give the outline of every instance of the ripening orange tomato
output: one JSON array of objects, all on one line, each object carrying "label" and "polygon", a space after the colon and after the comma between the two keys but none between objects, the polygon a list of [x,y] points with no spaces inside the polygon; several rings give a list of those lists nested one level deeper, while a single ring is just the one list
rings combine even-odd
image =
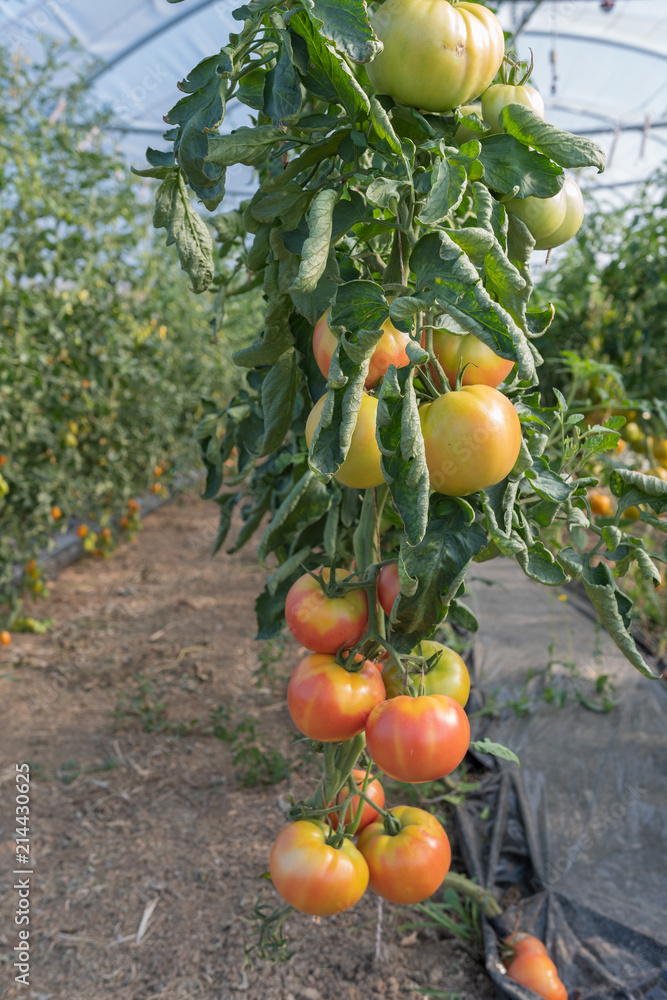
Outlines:
[{"label": "ripening orange tomato", "polygon": [[385,614],[389,617],[394,603],[400,591],[400,584],[398,570],[398,561],[388,563],[388,564],[382,567],[378,575],[377,586],[378,599]]},{"label": "ripening orange tomato", "polygon": [[604,494],[598,492],[594,492],[589,495],[589,502],[592,513],[601,516],[611,516],[613,512],[613,508],[611,498]]},{"label": "ripening orange tomato", "polygon": [[4,646],[9,646],[11,643],[11,635],[9,631],[3,630],[0,634],[0,644]]},{"label": "ripening orange tomato", "polygon": [[[409,364],[406,347],[410,340],[410,335],[397,329],[388,318],[382,326],[383,332],[370,359],[368,374],[364,384],[366,389],[371,389],[386,373],[391,364],[398,368]],[[319,320],[313,331],[313,354],[322,374],[327,379],[332,358],[339,341],[329,327],[327,311]]]},{"label": "ripening orange tomato", "polygon": [[[384,477],[382,472],[380,451],[375,437],[378,402],[377,398],[364,393],[361,402],[348,453],[343,463],[333,477],[343,485],[357,489],[366,489],[384,484]],[[309,448],[320,419],[326,398],[324,395],[315,405],[308,417],[305,430],[306,440]]]},{"label": "ripening orange tomato", "polygon": [[380,671],[377,665],[369,660],[363,661],[359,669],[351,671],[338,664],[333,656],[327,654],[311,653],[300,661],[295,668],[290,679],[287,695],[288,709],[293,722],[300,731],[311,739],[321,742],[343,742],[363,732],[369,714],[373,708],[385,699],[385,690]]},{"label": "ripening orange tomato", "polygon": [[378,818],[361,833],[357,845],[369,868],[369,885],[372,891],[381,897],[392,902],[411,905],[422,901],[430,896],[439,888],[448,872],[451,861],[451,848],[446,832],[436,817],[422,809],[406,806],[397,806],[389,812],[400,823],[400,831],[392,834],[382,818]]},{"label": "ripening orange tomato", "polygon": [[[376,820],[379,814],[370,802],[362,800],[360,796],[355,795],[345,812],[344,820],[345,824],[350,824],[355,818],[361,801],[363,801],[360,818],[357,828],[357,833],[361,832],[365,827]],[[385,802],[384,788],[378,778],[370,778],[365,793],[381,810],[384,806]],[[358,788],[362,788],[367,772],[363,769],[353,769],[352,776]],[[335,801],[335,805],[342,805],[349,793],[349,789],[345,785],[339,793]],[[327,814],[334,830],[338,828],[339,811],[334,810]]]},{"label": "ripening orange tomato", "polygon": [[462,386],[482,384],[495,388],[509,375],[515,362],[500,357],[494,351],[472,334],[461,336],[455,335],[443,330],[435,330],[433,334],[433,349],[447,377],[452,390],[455,386],[459,367],[465,366],[462,378]]},{"label": "ripening orange tomato", "polygon": [[51,515],[52,519],[57,520],[62,517],[62,513],[61,509],[57,506],[53,506],[51,509]]},{"label": "ripening orange tomato", "polygon": [[435,780],[451,773],[463,760],[470,742],[470,728],[468,719],[462,706],[451,697],[437,694],[414,697],[403,695],[377,704],[370,713],[366,725],[366,737],[368,750],[375,763],[384,773],[398,781],[417,783]]},{"label": "ripening orange tomato", "polygon": [[279,835],[272,847],[270,858],[270,874],[276,890],[283,899],[301,912],[316,916],[329,916],[346,911],[356,904],[363,895],[368,885],[369,875],[367,863],[351,839],[344,839],[338,848],[327,843],[328,827],[323,823],[313,820],[300,820],[290,824]]},{"label": "ripening orange tomato", "polygon": [[[338,597],[327,597],[318,581],[307,572],[293,584],[287,595],[285,603],[285,617],[288,628],[297,642],[313,652],[335,654],[342,648],[350,648],[364,635],[368,626],[368,603],[365,589],[359,588],[347,591]],[[327,585],[330,579],[330,570],[326,567],[315,571]],[[345,571],[338,570],[337,577],[339,581],[346,576]]]}]

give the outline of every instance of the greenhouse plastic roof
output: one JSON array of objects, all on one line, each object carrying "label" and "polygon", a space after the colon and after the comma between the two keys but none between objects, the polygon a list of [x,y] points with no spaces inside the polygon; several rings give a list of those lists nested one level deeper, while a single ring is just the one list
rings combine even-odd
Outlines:
[{"label": "greenhouse plastic roof", "polygon": [[[588,169],[579,182],[620,197],[625,187],[650,177],[667,158],[667,0],[504,0],[497,11],[506,30],[519,30],[516,48],[521,58],[528,58],[532,48],[535,59],[533,82],[545,98],[547,119],[562,127],[591,136],[605,148],[610,162],[604,175]],[[132,163],[143,166],[146,145],[161,146],[162,117],[181,95],[175,86],[200,59],[215,52],[238,26],[231,13],[241,0],[183,0],[182,4],[159,0],[120,0],[103,4],[82,0],[6,0],[0,3],[0,36],[4,42],[34,58],[39,56],[40,34],[65,41],[75,39],[82,48],[81,60],[97,60],[90,77],[97,96],[112,107],[120,144]],[[229,179],[228,190],[238,198],[253,185],[249,168],[238,167]],[[248,109],[238,104],[227,116],[222,130],[228,131],[247,122]]]}]

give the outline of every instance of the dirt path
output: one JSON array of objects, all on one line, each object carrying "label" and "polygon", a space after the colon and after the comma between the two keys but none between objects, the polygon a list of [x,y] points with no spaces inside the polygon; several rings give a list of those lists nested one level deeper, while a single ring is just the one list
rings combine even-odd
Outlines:
[{"label": "dirt path", "polygon": [[[244,962],[244,945],[254,942],[248,922],[260,892],[271,909],[279,902],[269,883],[259,880],[290,795],[308,794],[316,763],[293,738],[283,694],[297,648],[254,643],[254,600],[263,582],[252,552],[208,558],[216,527],[216,507],[187,496],[153,514],[134,543],[123,546],[109,562],[85,560],[62,572],[49,598],[31,610],[58,623],[47,636],[16,635],[9,650],[0,653],[0,888],[3,908],[0,929],[0,998],[42,1000],[196,1000],[361,1000],[431,995],[486,1000],[495,994],[481,967],[452,939],[442,940],[432,928],[415,934],[400,927],[416,918],[407,908],[385,907],[383,962],[375,964],[376,902],[370,894],[351,912],[319,923],[297,914],[287,924],[293,957],[289,963]],[[30,987],[15,985],[13,964],[19,929],[14,924],[14,762],[31,764],[31,856]],[[205,734],[215,722],[236,738],[231,743]],[[269,770],[280,781],[264,785]],[[279,752],[270,759],[265,751],[277,745]]]}]

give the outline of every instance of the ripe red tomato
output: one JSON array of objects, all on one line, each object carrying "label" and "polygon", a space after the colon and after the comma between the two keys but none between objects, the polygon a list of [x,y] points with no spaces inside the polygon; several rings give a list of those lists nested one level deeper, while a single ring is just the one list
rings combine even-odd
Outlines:
[{"label": "ripe red tomato", "polygon": [[[360,832],[378,817],[378,812],[369,802],[362,800],[360,796],[354,796],[345,812],[344,821],[346,825],[354,820],[361,801],[363,801],[363,805],[357,831]],[[378,778],[371,778],[366,788],[365,793],[379,808],[383,808],[385,803],[385,796],[384,789]],[[358,788],[362,788],[366,774],[365,769],[353,769],[352,774]],[[336,799],[336,804],[341,805],[347,797],[349,791],[346,785],[339,793]],[[333,830],[337,829],[339,815],[336,810],[328,814]]]},{"label": "ripe red tomato", "polygon": [[318,821],[300,820],[291,824],[280,833],[273,846],[270,858],[270,874],[276,890],[284,900],[301,912],[317,916],[328,916],[343,912],[356,904],[365,892],[369,878],[368,866],[356,846],[347,838],[336,848],[326,843],[328,828]]},{"label": "ripe red tomato", "polygon": [[[293,584],[287,595],[285,605],[285,616],[288,628],[295,639],[306,648],[315,652],[334,654],[341,648],[350,648],[364,635],[368,626],[368,605],[366,591],[362,588],[348,591],[341,597],[326,597],[318,581],[306,573]],[[330,569],[324,568],[315,571],[327,584],[330,579]],[[345,575],[343,571],[338,571],[337,580]]]},{"label": "ripe red tomato", "polygon": [[521,443],[521,427],[518,415],[510,400],[497,390],[486,385],[468,385],[457,391],[451,391],[420,407],[420,414],[431,487],[438,492],[451,496],[464,496],[489,487],[501,481],[510,473],[519,455]]},{"label": "ripe red tomato", "polygon": [[[377,344],[370,361],[368,374],[365,381],[365,388],[370,389],[385,375],[390,365],[394,365],[398,368],[410,363],[405,349],[410,340],[410,335],[397,329],[388,319],[382,326],[384,332]],[[328,322],[328,311],[320,319],[313,330],[313,353],[322,374],[327,377],[334,352],[338,343],[337,339],[331,331]]]},{"label": "ripe red tomato", "polygon": [[368,751],[378,767],[389,776],[399,781],[417,783],[435,780],[452,772],[463,760],[470,742],[470,729],[468,719],[462,706],[452,698],[444,695],[427,695],[412,698],[403,694],[393,699],[384,701],[372,709],[366,725],[366,735]]},{"label": "ripe red tomato", "polygon": [[[343,485],[358,489],[365,489],[381,485],[384,481],[381,466],[379,447],[375,438],[378,400],[364,392],[357,420],[346,459],[333,477]],[[308,417],[305,432],[308,447],[309,448],[321,416],[326,397],[325,395],[316,403]]]},{"label": "ripe red tomato", "polygon": [[433,348],[453,390],[460,365],[465,366],[462,379],[462,385],[482,384],[495,388],[508,376],[514,366],[514,362],[500,357],[481,341],[472,334],[458,336],[443,330],[435,330],[433,336]]},{"label": "ripe red tomato", "polygon": [[536,952],[525,953],[513,960],[507,971],[508,976],[515,981],[530,989],[545,1000],[567,1000],[567,990],[559,978],[555,964],[547,955]]},{"label": "ripe red tomato", "polygon": [[366,67],[371,83],[380,93],[389,94],[398,103],[440,113],[452,110],[477,98],[491,83],[501,64],[504,54],[504,38],[502,28],[496,16],[487,8],[479,4],[457,0],[387,0],[372,16],[371,23],[384,48]]},{"label": "ripe red tomato", "polygon": [[370,875],[369,886],[379,896],[395,903],[414,904],[431,896],[441,885],[449,869],[451,861],[451,851],[448,837],[440,822],[431,814],[423,810],[407,806],[399,806],[389,811],[400,823],[401,830],[395,835],[387,834],[383,819],[379,818],[364,830],[358,839],[358,848],[367,863]]},{"label": "ripe red tomato", "polygon": [[394,603],[400,591],[400,584],[398,572],[398,562],[392,562],[382,567],[378,575],[377,588],[378,598],[381,606],[385,614],[389,617]]},{"label": "ripe red tomato", "polygon": [[357,735],[363,731],[369,714],[373,708],[385,699],[385,689],[378,665],[366,660],[357,672],[350,672],[338,664],[332,655],[312,653],[301,660],[294,669],[288,687],[287,699],[289,712],[294,723],[303,734],[314,740],[324,742],[341,742]]},{"label": "ripe red tomato", "polygon": [[543,99],[537,90],[530,85],[492,84],[482,96],[482,118],[490,125],[492,133],[500,133],[504,131],[500,119],[500,115],[504,107],[510,104],[521,104],[528,108],[541,118],[545,118],[545,108]]}]

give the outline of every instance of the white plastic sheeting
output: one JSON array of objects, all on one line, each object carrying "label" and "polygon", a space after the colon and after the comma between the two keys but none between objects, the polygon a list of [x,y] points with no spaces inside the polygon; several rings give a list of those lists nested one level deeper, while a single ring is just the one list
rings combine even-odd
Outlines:
[{"label": "white plastic sheeting", "polygon": [[[528,17],[516,41],[520,57],[529,57],[529,46],[535,52],[534,82],[546,100],[547,119],[567,129],[592,135],[606,150],[612,162],[604,175],[589,170],[580,180],[588,186],[602,186],[619,197],[627,184],[650,177],[667,158],[667,0],[613,0],[612,10],[603,10],[601,0],[503,0],[498,14],[506,30],[516,28]],[[82,48],[81,60],[98,60],[93,75],[96,94],[113,109],[119,139],[131,162],[141,165],[146,145],[161,146],[162,117],[180,96],[175,84],[202,58],[217,50],[238,25],[230,14],[242,0],[187,0],[173,5],[165,0],[117,0],[97,4],[85,0],[0,0],[0,40],[34,58],[38,55],[40,34],[64,40],[76,40]],[[229,179],[228,190],[239,196],[253,184],[249,169],[240,167]],[[248,109],[237,105],[226,119],[225,130],[247,122]],[[557,75],[552,93],[554,68]]]}]

